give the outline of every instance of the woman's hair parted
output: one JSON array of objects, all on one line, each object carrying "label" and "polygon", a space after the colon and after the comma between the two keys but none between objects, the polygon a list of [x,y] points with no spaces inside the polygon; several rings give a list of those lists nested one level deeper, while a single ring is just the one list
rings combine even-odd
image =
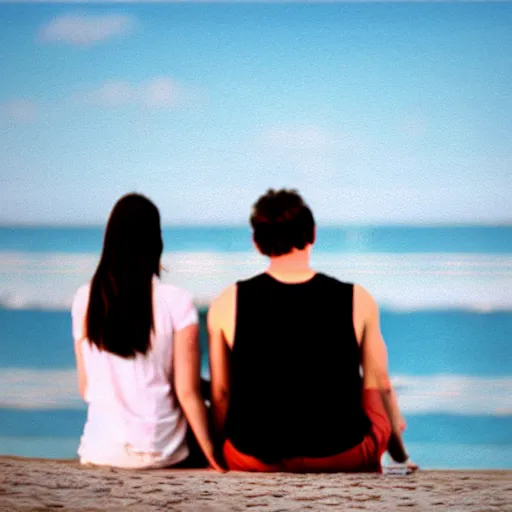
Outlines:
[{"label": "woman's hair parted", "polygon": [[86,322],[86,333],[88,340],[98,348],[125,358],[132,358],[138,353],[145,354],[149,349],[151,332],[154,327],[153,318],[152,283],[153,275],[159,275],[161,254],[163,249],[159,212],[156,206],[144,196],[134,193],[123,196],[115,205],[110,215],[105,232],[102,254],[96,271],[92,280]]},{"label": "woman's hair parted", "polygon": [[253,238],[260,251],[267,256],[278,256],[287,254],[295,248],[300,250],[315,242],[315,223],[313,215],[310,209],[296,190],[283,189],[279,190],[269,189],[265,195],[261,196],[253,206],[250,221],[253,231]]}]

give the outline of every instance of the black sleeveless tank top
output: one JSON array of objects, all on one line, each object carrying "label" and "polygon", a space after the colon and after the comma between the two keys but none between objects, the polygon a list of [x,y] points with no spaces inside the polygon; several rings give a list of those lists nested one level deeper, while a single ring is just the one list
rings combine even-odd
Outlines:
[{"label": "black sleeveless tank top", "polygon": [[325,457],[342,452],[360,443],[369,431],[371,425],[361,406],[362,382],[360,374],[360,352],[353,326],[353,285],[319,273],[307,282],[294,284],[282,283],[265,273],[237,283],[237,303],[235,337],[231,358],[230,400],[226,422],[226,436],[238,450],[268,463],[275,463],[284,458],[301,457]]}]

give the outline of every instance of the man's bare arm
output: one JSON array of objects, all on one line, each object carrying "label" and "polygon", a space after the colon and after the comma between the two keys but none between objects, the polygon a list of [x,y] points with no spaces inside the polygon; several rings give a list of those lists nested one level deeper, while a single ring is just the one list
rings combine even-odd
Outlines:
[{"label": "man's bare arm", "polygon": [[229,391],[230,387],[229,374],[229,348],[226,337],[226,319],[230,319],[230,315],[234,315],[234,302],[233,297],[236,292],[234,287],[230,287],[221,294],[212,304],[208,313],[207,320],[209,344],[211,387],[211,401],[213,422],[215,431],[215,435],[217,442],[222,442],[224,438],[224,426],[227,414],[229,403]]},{"label": "man's bare arm", "polygon": [[379,312],[378,307],[373,298],[363,287],[357,287],[356,292],[358,301],[364,312],[364,322],[363,335],[361,347],[362,351],[363,384],[366,389],[379,389],[392,429],[392,433],[388,450],[393,459],[398,462],[404,462],[408,458],[402,438],[402,432],[404,423],[389,376],[388,367],[388,352],[380,329]]}]

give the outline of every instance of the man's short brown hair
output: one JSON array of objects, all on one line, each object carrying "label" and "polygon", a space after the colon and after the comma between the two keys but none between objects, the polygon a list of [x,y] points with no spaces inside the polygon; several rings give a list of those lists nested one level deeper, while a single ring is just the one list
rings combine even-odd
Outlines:
[{"label": "man's short brown hair", "polygon": [[269,189],[266,194],[260,197],[253,206],[250,221],[253,231],[253,238],[260,251],[267,256],[278,256],[290,253],[294,248],[303,249],[309,244],[313,244],[315,237],[315,221],[311,211],[297,191],[284,189],[279,190]]}]

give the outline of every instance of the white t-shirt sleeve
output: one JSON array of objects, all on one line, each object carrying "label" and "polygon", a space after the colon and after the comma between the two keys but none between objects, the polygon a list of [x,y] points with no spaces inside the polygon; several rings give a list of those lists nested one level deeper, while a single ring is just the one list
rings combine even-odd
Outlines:
[{"label": "white t-shirt sleeve", "polygon": [[192,294],[185,290],[178,289],[171,299],[171,311],[173,324],[173,328],[177,331],[194,324],[197,324],[199,320],[198,316],[198,312],[193,302],[193,298]]},{"label": "white t-shirt sleeve", "polygon": [[76,293],[73,300],[71,309],[72,323],[72,334],[75,342],[84,338],[85,334],[85,319],[88,307],[89,291],[89,285],[85,285],[80,287]]}]

